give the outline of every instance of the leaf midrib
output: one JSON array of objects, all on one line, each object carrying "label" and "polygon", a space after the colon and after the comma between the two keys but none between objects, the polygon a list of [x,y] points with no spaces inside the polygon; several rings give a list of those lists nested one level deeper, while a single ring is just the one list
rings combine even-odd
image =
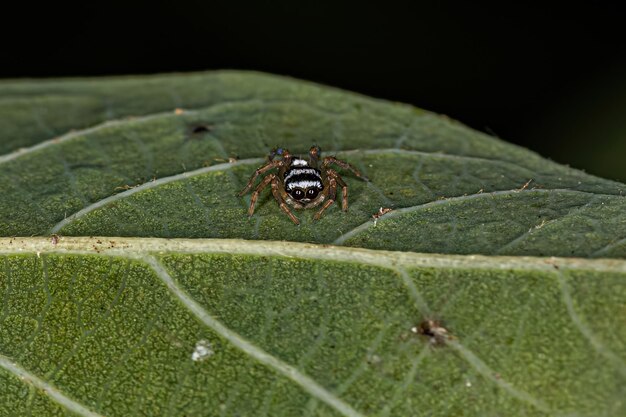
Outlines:
[{"label": "leaf midrib", "polygon": [[374,250],[370,249],[285,241],[230,239],[144,238],[140,237],[82,236],[60,236],[57,244],[52,243],[51,237],[0,237],[0,254],[59,254],[104,255],[134,259],[145,254],[176,253],[205,253],[292,257],[330,261],[364,263],[370,265],[388,268],[402,267],[409,268],[419,267],[432,268],[511,270],[525,270],[554,272],[555,265],[562,269],[589,270],[589,271],[626,273],[626,260],[618,259],[599,259],[523,256],[501,256],[436,254],[396,251]]}]

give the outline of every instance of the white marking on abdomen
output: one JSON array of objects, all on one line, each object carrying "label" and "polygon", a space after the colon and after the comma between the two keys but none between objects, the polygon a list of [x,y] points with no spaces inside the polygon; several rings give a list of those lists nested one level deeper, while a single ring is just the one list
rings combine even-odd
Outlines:
[{"label": "white marking on abdomen", "polygon": [[292,176],[304,174],[308,174],[316,176],[318,178],[320,178],[320,176],[316,169],[306,168],[304,169],[292,169],[289,171],[284,179],[285,182],[289,180]]},{"label": "white marking on abdomen", "polygon": [[321,182],[319,181],[315,181],[301,180],[303,181],[298,181],[290,183],[287,184],[287,190],[291,190],[295,188],[300,188],[304,189],[306,188],[315,187],[320,189],[323,188]]},{"label": "white marking on abdomen", "polygon": [[294,159],[293,161],[292,159],[291,165],[296,166],[308,166],[308,162],[306,160],[302,159]]}]

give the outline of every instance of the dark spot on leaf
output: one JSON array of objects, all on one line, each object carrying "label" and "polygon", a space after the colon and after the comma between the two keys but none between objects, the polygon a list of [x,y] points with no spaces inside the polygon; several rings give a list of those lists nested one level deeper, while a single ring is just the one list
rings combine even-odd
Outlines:
[{"label": "dark spot on leaf", "polygon": [[80,169],[100,169],[106,167],[102,164],[98,164],[82,163],[78,163],[74,164],[70,164],[69,167],[71,170]]},{"label": "dark spot on leaf", "polygon": [[213,126],[208,124],[199,124],[191,127],[191,133],[195,135],[199,134],[208,133],[212,131],[213,130]]}]

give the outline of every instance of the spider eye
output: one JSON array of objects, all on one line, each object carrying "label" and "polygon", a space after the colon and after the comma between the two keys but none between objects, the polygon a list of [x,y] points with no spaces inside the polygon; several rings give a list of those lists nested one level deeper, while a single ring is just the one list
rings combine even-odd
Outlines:
[{"label": "spider eye", "polygon": [[315,198],[318,194],[318,190],[315,188],[309,188],[306,193],[307,197],[311,199]]},{"label": "spider eye", "polygon": [[297,189],[293,191],[292,196],[297,200],[299,200],[303,198],[304,197],[304,193],[303,190],[299,189]]}]

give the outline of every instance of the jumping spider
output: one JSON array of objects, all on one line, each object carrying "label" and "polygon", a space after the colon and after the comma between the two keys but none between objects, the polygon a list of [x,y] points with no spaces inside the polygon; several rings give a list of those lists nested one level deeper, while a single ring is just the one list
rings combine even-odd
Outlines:
[{"label": "jumping spider", "polygon": [[[320,160],[321,149],[314,145],[309,151],[309,161],[291,155],[288,150],[280,148],[272,151],[268,156],[268,162],[256,170],[245,187],[238,195],[242,196],[251,190],[258,176],[275,168],[279,169],[278,174],[272,173],[264,177],[252,194],[250,205],[248,212],[249,216],[253,215],[256,201],[260,193],[267,185],[271,184],[272,193],[281,208],[296,225],[300,223],[290,210],[287,203],[297,209],[305,209],[315,207],[325,202],[314,217],[315,221],[319,219],[323,213],[335,200],[338,185],[342,187],[342,211],[348,211],[348,187],[337,172],[328,167],[333,164],[351,171],[357,176],[366,180],[358,170],[350,164],[331,156],[325,157]],[[282,156],[280,160],[273,160],[276,155]]]}]

